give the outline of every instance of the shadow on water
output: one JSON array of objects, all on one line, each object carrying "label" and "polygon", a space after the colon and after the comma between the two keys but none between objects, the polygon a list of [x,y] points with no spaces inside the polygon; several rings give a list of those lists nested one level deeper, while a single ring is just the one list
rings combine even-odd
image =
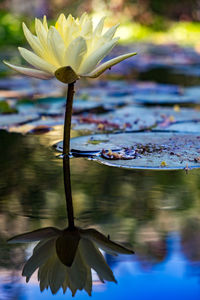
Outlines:
[{"label": "shadow on water", "polygon": [[[200,273],[199,242],[199,230],[200,226],[199,209],[200,190],[199,183],[199,172],[194,170],[187,174],[182,171],[165,172],[141,171],[131,171],[103,166],[81,158],[75,158],[70,160],[72,191],[74,204],[75,224],[82,229],[90,227],[110,235],[111,239],[117,241],[125,241],[134,248],[135,255],[130,256],[105,254],[105,259],[115,275],[119,284],[108,283],[102,284],[93,272],[93,297],[97,299],[113,297],[132,299],[132,295],[137,299],[168,299],[169,297],[179,299],[199,299],[200,292],[199,277]],[[46,291],[40,295],[35,274],[29,284],[25,284],[20,274],[25,261],[32,253],[32,246],[7,245],[6,240],[13,235],[46,227],[55,227],[64,228],[66,224],[65,196],[63,186],[62,163],[61,159],[56,159],[52,149],[41,145],[38,137],[30,135],[25,136],[0,131],[0,166],[5,176],[1,176],[0,187],[0,213],[1,233],[0,270],[1,282],[0,287],[1,299],[20,299],[51,298],[51,291]],[[60,290],[53,299],[71,297],[69,290],[64,296]],[[78,292],[76,298],[86,298],[88,294]],[[66,237],[61,238],[61,244]]]}]

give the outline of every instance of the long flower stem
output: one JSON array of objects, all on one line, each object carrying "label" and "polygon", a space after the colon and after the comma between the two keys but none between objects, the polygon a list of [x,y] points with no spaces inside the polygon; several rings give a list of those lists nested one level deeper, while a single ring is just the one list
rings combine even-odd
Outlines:
[{"label": "long flower stem", "polygon": [[73,104],[74,88],[74,82],[69,84],[68,85],[68,89],[66,102],[65,119],[64,126],[63,143],[63,156],[69,155],[70,149],[70,133],[71,127],[72,109]]},{"label": "long flower stem", "polygon": [[70,169],[69,153],[70,151],[70,135],[71,127],[72,109],[73,105],[74,87],[74,82],[69,84],[68,85],[68,89],[66,102],[65,119],[64,125],[63,144],[63,166],[64,186],[65,190],[66,204],[68,220],[68,228],[72,230],[75,228],[74,221],[74,216],[73,205],[71,188]]}]

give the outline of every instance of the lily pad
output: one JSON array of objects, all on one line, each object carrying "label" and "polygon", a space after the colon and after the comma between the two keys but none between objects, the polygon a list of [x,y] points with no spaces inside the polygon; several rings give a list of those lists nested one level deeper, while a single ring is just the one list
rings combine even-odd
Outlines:
[{"label": "lily pad", "polygon": [[168,93],[162,94],[156,94],[158,93],[149,94],[143,93],[145,94],[140,93],[140,94],[134,96],[133,99],[136,103],[153,105],[157,104],[161,105],[165,105],[184,104],[197,103],[198,101],[194,97],[187,95],[182,95],[166,94]]},{"label": "lily pad", "polygon": [[199,121],[183,122],[177,123],[179,122],[175,123],[174,123],[168,126],[168,130],[173,131],[181,132],[198,133],[200,132],[200,119]]},{"label": "lily pad", "polygon": [[59,97],[47,97],[45,98],[40,98],[28,101],[29,100],[23,99],[19,101],[18,100],[17,107],[19,111],[19,112],[24,114],[29,113],[37,113],[41,115],[48,116],[53,116],[62,115],[64,114],[64,110],[65,98]]},{"label": "lily pad", "polygon": [[183,89],[177,85],[165,84],[158,83],[152,82],[148,82],[132,81],[128,82],[123,80],[118,81],[111,80],[107,81],[101,81],[96,84],[92,87],[83,88],[78,91],[79,98],[86,97],[86,99],[93,97],[100,98],[110,97],[115,98],[120,98],[130,96],[140,95],[157,94],[166,94],[164,93],[175,95],[180,95],[183,91]]},{"label": "lily pad", "polygon": [[9,77],[0,79],[0,84],[1,94],[5,97],[11,97],[18,98],[22,96],[31,96],[36,94],[51,95],[55,95],[61,92],[61,85],[59,85],[57,80],[54,79],[46,81],[44,80],[39,80],[32,78],[20,76],[11,76],[13,77]]},{"label": "lily pad", "polygon": [[[64,115],[66,99],[63,97],[48,97],[44,98],[40,98],[28,101],[28,99],[23,99],[17,102],[17,107],[20,113],[37,113],[43,116],[60,116]],[[109,111],[115,108],[125,104],[126,102],[119,99],[116,101],[115,99],[106,97],[108,99],[102,99],[96,100],[94,99],[89,101],[87,100],[83,100],[75,99],[73,105],[73,113],[77,115],[83,113],[100,113]]]},{"label": "lily pad", "polygon": [[[110,134],[102,134],[86,136],[71,139],[71,151],[74,156],[88,156],[94,160],[103,164],[110,166],[120,167],[132,169],[144,169],[167,170],[185,169],[187,171],[193,168],[200,168],[200,134],[174,133],[168,132],[156,133],[150,132],[152,133],[132,133]],[[62,141],[57,146],[57,151],[62,151]],[[94,143],[91,143],[92,140],[99,141]]]},{"label": "lily pad", "polygon": [[38,114],[26,114],[28,115],[20,114],[11,114],[7,115],[0,115],[0,128],[6,129],[12,126],[17,126],[25,124],[29,122],[31,122],[39,119],[40,117],[39,118]]},{"label": "lily pad", "polygon": [[[189,122],[200,122],[200,112],[197,110],[189,108],[180,108],[178,105],[173,108],[147,107],[133,105],[128,105],[128,106],[121,108],[115,110],[109,113],[98,115],[80,115],[74,118],[74,129],[79,130],[86,130],[96,132],[109,132],[124,131],[128,132],[133,131],[148,131],[153,129],[164,130],[169,130],[170,126],[174,124]],[[179,126],[180,131],[184,131],[184,127]],[[196,131],[197,133],[198,127]]]},{"label": "lily pad", "polygon": [[5,101],[0,101],[0,114],[8,114],[17,113],[17,110],[9,105],[10,104]]},{"label": "lily pad", "polygon": [[193,87],[189,87],[185,88],[184,93],[187,96],[193,98],[196,102],[200,103],[200,86],[191,86]]}]

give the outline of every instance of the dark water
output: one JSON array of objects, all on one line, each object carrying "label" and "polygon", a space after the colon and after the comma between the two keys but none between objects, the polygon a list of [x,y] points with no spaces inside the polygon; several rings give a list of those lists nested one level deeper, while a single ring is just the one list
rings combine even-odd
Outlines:
[{"label": "dark water", "polygon": [[[165,172],[153,171],[133,171],[103,166],[91,161],[81,158],[72,158],[71,163],[71,178],[76,224],[82,227],[90,226],[111,237],[113,241],[123,242],[134,249],[136,254],[132,256],[104,256],[113,271],[118,283],[101,284],[94,273],[93,299],[100,299],[167,299],[200,299],[200,174],[198,170],[189,171],[187,175],[184,171]],[[50,132],[42,136],[23,135],[0,131],[0,167],[1,171],[0,184],[0,287],[0,299],[71,299],[71,292],[67,291],[64,296],[60,290],[54,297],[49,290],[40,294],[36,274],[27,285],[21,276],[21,272],[24,261],[31,255],[32,245],[25,246],[7,245],[6,239],[16,234],[47,226],[62,228],[66,226],[66,215],[62,168],[62,160],[57,158],[51,145],[61,139],[62,133],[61,128],[55,133]],[[85,292],[77,292],[77,299],[85,299],[89,297]]]}]

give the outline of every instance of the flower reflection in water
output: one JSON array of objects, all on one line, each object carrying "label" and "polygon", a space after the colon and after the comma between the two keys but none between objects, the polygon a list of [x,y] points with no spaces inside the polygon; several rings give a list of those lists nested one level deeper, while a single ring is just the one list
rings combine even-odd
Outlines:
[{"label": "flower reflection in water", "polygon": [[74,296],[78,290],[85,290],[90,296],[92,291],[92,278],[91,269],[95,270],[99,278],[102,282],[107,281],[117,282],[112,271],[106,262],[99,248],[107,253],[112,255],[125,254],[133,254],[134,252],[112,241],[101,233],[94,229],[83,229],[79,228],[74,225],[73,207],[71,191],[69,158],[63,157],[64,182],[66,195],[68,222],[68,227],[62,231],[53,227],[49,227],[18,235],[10,239],[8,242],[11,243],[39,242],[35,247],[31,256],[24,266],[22,275],[26,277],[27,283],[34,272],[38,269],[38,279],[40,283],[40,287],[41,291],[50,288],[53,295],[62,287],[64,294],[68,287]]},{"label": "flower reflection in water", "polygon": [[31,232],[19,235],[9,240],[9,243],[22,243],[27,242],[40,241],[35,247],[32,255],[24,266],[22,275],[26,277],[27,283],[37,268],[38,270],[38,279],[40,282],[40,286],[41,292],[49,287],[54,295],[62,286],[64,294],[69,287],[74,297],[77,290],[81,290],[85,289],[88,294],[91,295],[92,287],[92,282],[91,269],[94,269],[102,282],[107,281],[117,282],[112,271],[106,262],[99,248],[112,255],[123,254],[132,254],[134,252],[110,240],[102,234],[94,229],[85,229],[75,228],[71,230],[67,228],[63,230],[51,227],[48,227]]}]

